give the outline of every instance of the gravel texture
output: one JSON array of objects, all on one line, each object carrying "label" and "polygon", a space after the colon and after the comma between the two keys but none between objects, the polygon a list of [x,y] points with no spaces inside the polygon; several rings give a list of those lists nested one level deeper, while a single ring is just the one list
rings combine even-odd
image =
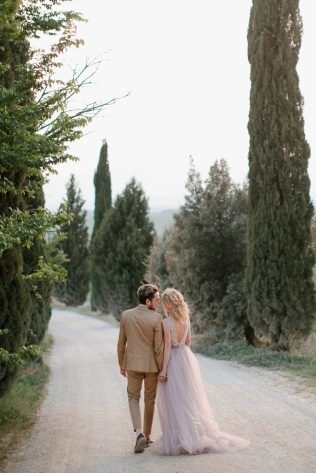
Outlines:
[{"label": "gravel texture", "polygon": [[[37,422],[17,451],[10,456],[2,473],[160,473],[165,471],[169,473],[311,473],[316,471],[316,393],[282,374],[208,358],[198,355],[202,376],[213,411],[222,431],[232,433],[251,440],[250,448],[235,454],[225,454],[183,455],[175,457],[159,457],[152,454],[150,448],[139,454],[133,454],[135,438],[128,410],[125,378],[120,375],[117,362],[116,347],[118,332],[118,325],[64,309],[54,309],[48,332],[54,337],[54,346],[47,358],[52,371],[46,397],[39,412]],[[160,435],[159,419],[155,416],[153,438]]]}]

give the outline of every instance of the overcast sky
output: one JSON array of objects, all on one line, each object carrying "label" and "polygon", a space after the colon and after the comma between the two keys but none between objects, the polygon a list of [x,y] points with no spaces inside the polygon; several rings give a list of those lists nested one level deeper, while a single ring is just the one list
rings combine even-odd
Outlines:
[{"label": "overcast sky", "polygon": [[[193,158],[197,170],[205,181],[210,167],[217,159],[224,158],[228,163],[233,181],[241,183],[246,179],[248,168],[248,146],[249,140],[247,128],[250,85],[249,77],[250,69],[247,57],[247,30],[252,0],[102,0],[74,0],[69,4],[71,9],[82,12],[88,23],[79,27],[77,36],[84,39],[85,45],[71,54],[67,61],[71,67],[101,55],[105,59],[83,96],[86,101],[106,101],[129,94],[109,107],[85,129],[85,136],[71,146],[70,151],[79,157],[80,161],[59,166],[57,176],[52,175],[49,184],[45,185],[46,206],[54,211],[66,196],[66,185],[73,172],[82,192],[86,209],[94,209],[94,190],[93,178],[103,140],[107,140],[113,199],[122,192],[133,176],[142,185],[152,210],[174,208],[184,203],[185,185],[189,168],[189,155]],[[309,171],[312,184],[311,195],[316,201],[316,76],[314,60],[316,39],[315,16],[315,0],[300,0],[304,31],[298,68],[301,92],[305,100],[305,134],[311,148]]]}]

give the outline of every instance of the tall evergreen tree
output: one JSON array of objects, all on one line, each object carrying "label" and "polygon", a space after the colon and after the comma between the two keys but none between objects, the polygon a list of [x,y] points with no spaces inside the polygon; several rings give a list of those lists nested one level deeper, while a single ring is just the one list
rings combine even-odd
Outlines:
[{"label": "tall evergreen tree", "polygon": [[313,206],[309,196],[310,182],[308,174],[309,146],[305,139],[303,113],[303,99],[300,92],[298,75],[296,70],[301,43],[302,23],[299,8],[299,0],[253,0],[248,31],[248,54],[251,70],[250,109],[248,127],[250,137],[249,158],[249,207],[248,258],[246,275],[248,299],[248,317],[257,334],[268,335],[276,348],[287,350],[293,337],[298,334],[308,334],[314,317],[315,301],[312,271],[315,261],[310,247]]},{"label": "tall evergreen tree", "polygon": [[[153,243],[155,233],[154,226],[149,217],[148,201],[141,186],[133,178],[121,195],[116,198],[113,208],[106,213],[97,232],[93,243],[94,247],[93,252],[94,258],[98,258],[98,265],[96,265],[101,286],[101,296],[105,297],[110,312],[119,320],[122,310],[137,304],[136,290],[143,283],[146,270],[146,261]],[[91,264],[97,264],[94,260]]]},{"label": "tall evergreen tree", "polygon": [[[0,112],[1,118],[0,137],[0,341],[2,349],[0,355],[0,396],[10,388],[16,371],[15,367],[25,353],[35,353],[35,349],[23,349],[32,311],[29,284],[22,276],[23,261],[21,248],[28,248],[44,237],[46,231],[66,221],[67,217],[62,210],[56,214],[39,207],[35,210],[26,208],[25,201],[34,191],[34,182],[37,182],[39,192],[42,185],[42,176],[54,170],[55,165],[77,158],[69,153],[68,144],[82,137],[82,129],[91,121],[95,114],[107,105],[93,102],[75,110],[70,104],[71,100],[88,82],[97,64],[86,64],[82,69],[73,71],[70,78],[61,81],[57,70],[62,64],[57,58],[72,46],[78,47],[82,42],[76,36],[76,22],[82,21],[82,16],[75,12],[57,8],[63,4],[63,0],[54,0],[25,2],[15,1],[0,2]],[[65,274],[60,267],[44,259],[41,254],[35,273],[26,275],[32,282],[45,280],[56,281]],[[46,34],[56,39],[48,50],[34,48]]]},{"label": "tall evergreen tree", "polygon": [[191,300],[191,305],[195,300],[195,313],[200,299],[198,295],[200,288],[200,282],[194,273],[199,262],[196,258],[196,249],[201,247],[200,242],[202,227],[200,216],[201,207],[204,196],[204,190],[200,174],[196,171],[193,160],[190,158],[190,167],[186,186],[187,192],[185,196],[185,204],[181,207],[179,212],[174,215],[174,224],[166,240],[166,254],[167,268],[171,280],[176,287],[186,294]]},{"label": "tall evergreen tree", "polygon": [[67,305],[75,306],[82,305],[86,300],[89,289],[90,280],[89,261],[88,238],[88,228],[86,224],[86,212],[83,207],[85,203],[81,196],[81,190],[77,187],[74,174],[72,174],[67,185],[67,197],[65,201],[69,213],[73,215],[73,220],[66,226],[61,229],[66,238],[60,241],[58,246],[67,256],[69,260],[62,265],[68,272],[66,285],[56,284],[54,293],[59,300]]},{"label": "tall evergreen tree", "polygon": [[[30,328],[27,339],[28,344],[37,344],[42,341],[48,326],[51,315],[51,309],[50,298],[52,293],[53,287],[52,283],[46,280],[41,280],[33,283],[29,282],[32,302],[31,309],[31,319]],[[29,249],[25,248],[23,250],[24,274],[28,275],[32,274],[36,269],[38,264],[39,258],[43,257],[47,260],[46,244],[45,239],[36,239],[33,244]],[[28,210],[32,212],[36,212],[38,208],[43,208],[45,205],[45,201],[43,189],[41,186],[35,185],[34,197],[28,197],[26,200]]]},{"label": "tall evergreen tree", "polygon": [[[31,299],[28,284],[22,279],[23,264],[22,247],[15,247],[5,251],[0,258],[0,329],[8,329],[7,334],[2,334],[0,340],[1,347],[9,352],[16,352],[25,342],[31,319]],[[10,28],[16,29],[16,37],[20,35],[19,27],[14,20],[15,12],[14,5],[12,5],[11,15],[6,16],[7,23],[3,26],[0,19],[0,87],[5,95],[10,94],[19,78],[18,68],[22,64],[26,64],[29,58],[29,44],[21,39],[17,42],[10,41]],[[13,183],[16,192],[0,192],[0,216],[5,217],[10,215],[12,209],[22,211],[26,208],[23,193],[26,175],[26,166],[11,163],[8,167],[0,166],[0,181]],[[0,367],[0,397],[9,390],[13,383],[17,370],[16,366],[2,363]],[[15,144],[14,130],[8,130],[6,146],[14,148]],[[3,117],[2,124],[3,133],[5,133],[5,117]],[[10,105],[7,111],[9,113]]]},{"label": "tall evergreen tree", "polygon": [[[111,179],[108,157],[108,147],[106,141],[104,141],[100,151],[100,155],[97,170],[94,176],[95,196],[94,225],[91,240],[90,250],[91,254],[91,262],[94,261],[91,265],[91,295],[90,302],[92,311],[93,310],[101,309],[106,310],[106,302],[104,297],[102,297],[100,283],[97,269],[98,263],[98,255],[94,255],[93,252],[95,247],[93,243],[94,238],[101,224],[103,218],[106,213],[112,206]],[[102,301],[103,307],[101,304]]]},{"label": "tall evergreen tree", "polygon": [[[193,328],[197,331],[212,330],[212,335],[218,338],[236,338],[243,335],[248,324],[246,312],[246,301],[242,283],[246,261],[247,189],[234,184],[231,179],[226,161],[223,159],[211,166],[208,178],[203,189],[199,174],[191,167],[187,184],[188,193],[185,204],[175,216],[175,225],[166,243],[167,247],[166,253],[167,267],[170,278],[176,286],[184,292],[191,302]],[[235,313],[234,301],[238,304],[238,317]],[[224,302],[226,309],[222,310]],[[228,298],[228,294],[235,295]],[[231,310],[227,310],[229,304]]]}]

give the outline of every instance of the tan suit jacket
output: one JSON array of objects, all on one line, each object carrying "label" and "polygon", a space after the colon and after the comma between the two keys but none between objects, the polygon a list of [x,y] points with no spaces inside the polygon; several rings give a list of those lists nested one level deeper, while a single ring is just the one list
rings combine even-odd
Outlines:
[{"label": "tan suit jacket", "polygon": [[121,369],[133,371],[146,372],[156,372],[161,371],[163,362],[163,336],[162,319],[161,315],[154,311],[149,309],[144,305],[139,305],[138,307],[124,311],[121,316],[119,337],[117,346],[118,360]]}]

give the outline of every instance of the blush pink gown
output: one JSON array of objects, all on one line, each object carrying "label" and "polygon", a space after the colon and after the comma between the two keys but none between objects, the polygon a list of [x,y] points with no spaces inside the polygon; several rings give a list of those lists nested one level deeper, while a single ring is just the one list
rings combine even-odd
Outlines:
[{"label": "blush pink gown", "polygon": [[171,351],[167,369],[168,381],[158,383],[157,402],[158,414],[162,432],[162,436],[153,444],[152,451],[159,455],[168,455],[191,454],[223,452],[234,452],[248,447],[249,441],[230,434],[221,432],[217,423],[214,419],[202,381],[199,364],[197,359],[189,347],[184,344],[190,327],[189,321],[180,344],[171,318],[169,318],[169,326],[171,334]]}]

